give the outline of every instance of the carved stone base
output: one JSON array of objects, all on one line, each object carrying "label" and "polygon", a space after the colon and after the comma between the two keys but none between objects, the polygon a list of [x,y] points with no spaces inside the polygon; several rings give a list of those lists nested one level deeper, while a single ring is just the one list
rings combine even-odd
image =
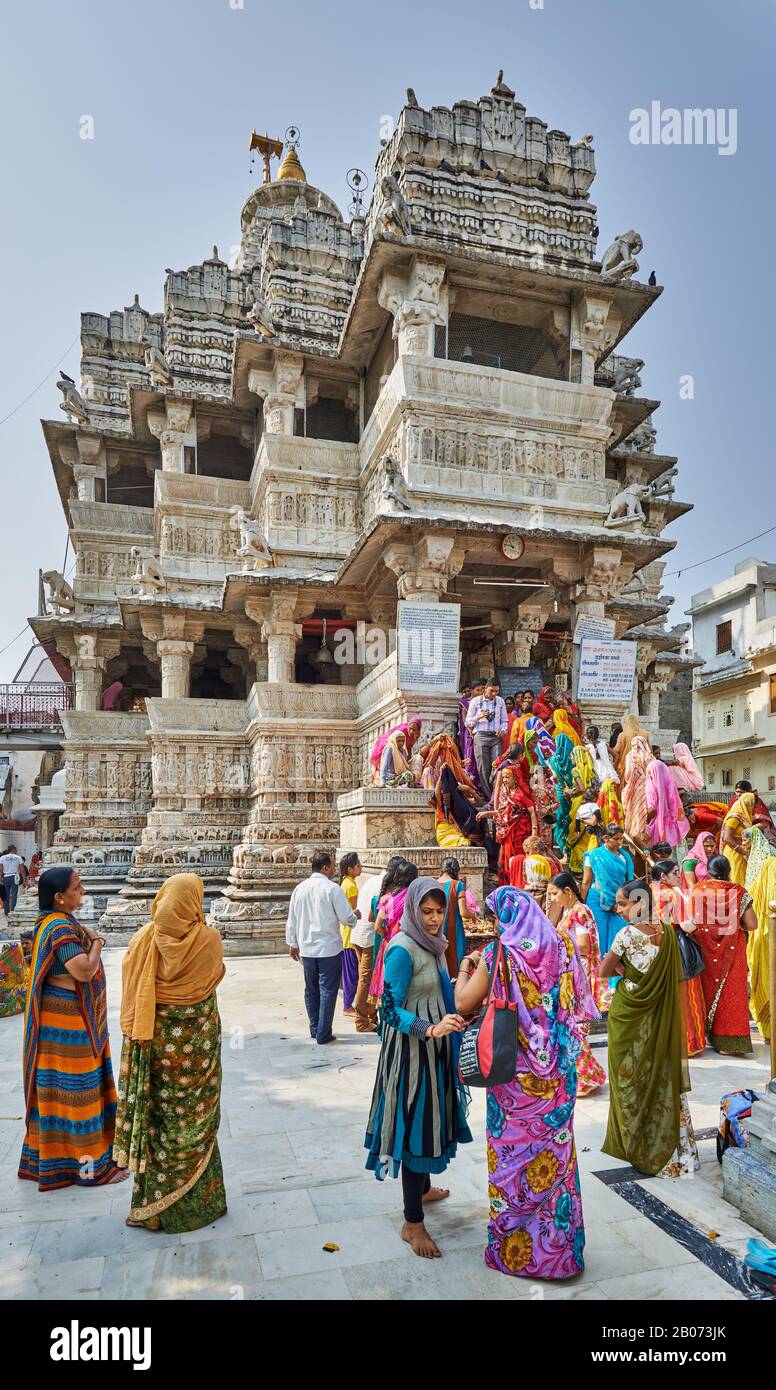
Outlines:
[{"label": "carved stone base", "polygon": [[386,848],[401,844],[435,844],[435,811],[430,802],[431,793],[427,789],[378,787],[363,787],[339,797],[337,803],[340,819],[340,842],[343,852],[354,850],[361,852],[368,846],[372,848]]},{"label": "carved stone base", "polygon": [[723,1156],[723,1198],[739,1210],[741,1218],[772,1241],[776,1241],[776,1077],[769,1082],[764,1099],[754,1102],[749,1123],[750,1147],[746,1149],[730,1148]]}]

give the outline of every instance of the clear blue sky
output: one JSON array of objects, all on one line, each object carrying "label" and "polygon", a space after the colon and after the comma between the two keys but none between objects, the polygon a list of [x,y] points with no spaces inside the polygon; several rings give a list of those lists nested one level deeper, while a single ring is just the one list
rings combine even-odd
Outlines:
[{"label": "clear blue sky", "polygon": [[[774,212],[772,91],[776,21],[773,0],[652,0],[644,7],[613,0],[548,0],[537,10],[526,0],[494,0],[485,8],[450,0],[397,0],[390,5],[298,1],[287,5],[221,0],[83,0],[69,6],[39,0],[6,8],[0,74],[0,109],[3,132],[3,319],[0,418],[12,410],[48,372],[49,380],[0,430],[3,474],[3,602],[0,611],[0,648],[13,638],[36,607],[37,569],[61,566],[67,533],[38,420],[60,417],[55,365],[75,338],[61,365],[77,379],[79,313],[123,308],[137,291],[148,310],[161,310],[164,270],[200,262],[216,242],[225,257],[239,237],[239,209],[252,188],[246,142],[253,126],[281,136],[290,123],[301,127],[301,155],[309,179],[347,207],[346,170],[356,164],[372,175],[382,116],[398,113],[410,84],[424,107],[478,97],[489,90],[499,66],[530,113],[576,137],[593,131],[598,172],[592,191],[604,249],[613,235],[633,225],[643,235],[642,276],[654,268],[666,293],[627,340],[626,350],[646,359],[644,390],[664,402],[657,418],[660,451],[680,456],[679,496],[696,502],[696,511],[669,531],[680,542],[667,568],[693,564],[776,523],[771,417],[773,312],[771,231]],[[629,142],[629,111],[657,100],[664,106],[737,108],[739,150],[731,157],[700,146],[635,146]],[[775,535],[667,583],[683,609],[690,594],[726,575],[747,552],[776,557]],[[9,679],[26,650],[24,636],[0,657],[0,678]],[[694,400],[679,400],[679,377],[694,376]],[[95,139],[78,137],[84,115],[94,117]]]}]

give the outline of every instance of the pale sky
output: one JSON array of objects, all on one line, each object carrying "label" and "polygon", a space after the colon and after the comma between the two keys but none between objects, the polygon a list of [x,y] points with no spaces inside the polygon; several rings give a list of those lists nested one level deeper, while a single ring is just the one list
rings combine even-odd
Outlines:
[{"label": "pale sky", "polygon": [[[645,359],[643,392],[664,402],[656,418],[659,451],[679,456],[678,498],[696,502],[695,511],[667,531],[679,541],[667,570],[691,565],[735,544],[737,552],[667,581],[679,621],[691,594],[726,576],[747,553],[776,560],[776,533],[752,544],[750,537],[776,523],[774,468],[771,460],[773,143],[772,102],[776,8],[770,0],[650,0],[648,7],[607,0],[494,0],[485,8],[452,0],[270,4],[253,0],[81,0],[74,6],[40,0],[4,10],[0,82],[5,207],[2,222],[4,281],[0,419],[46,381],[0,428],[3,477],[3,603],[0,612],[0,648],[11,642],[37,607],[37,569],[61,567],[67,532],[38,420],[59,417],[58,366],[79,378],[79,312],[108,312],[131,303],[135,292],[149,311],[161,311],[165,267],[183,268],[208,256],[215,241],[226,260],[239,236],[239,210],[253,187],[246,144],[252,127],[280,136],[291,123],[301,128],[300,154],[309,180],[347,209],[346,170],[358,164],[372,177],[382,116],[397,115],[410,84],[424,107],[487,94],[499,67],[530,113],[572,136],[593,132],[598,174],[591,191],[600,227],[599,256],[615,234],[634,226],[644,238],[640,279],[654,269],[666,292],[619,349]],[[630,112],[656,101],[664,108],[714,107],[737,112],[737,151],[727,157],[708,145],[635,145],[629,141]],[[26,634],[0,655],[0,679],[10,680],[29,645]],[[693,377],[694,399],[680,400],[680,377]],[[94,140],[80,139],[82,117],[93,117]]]}]

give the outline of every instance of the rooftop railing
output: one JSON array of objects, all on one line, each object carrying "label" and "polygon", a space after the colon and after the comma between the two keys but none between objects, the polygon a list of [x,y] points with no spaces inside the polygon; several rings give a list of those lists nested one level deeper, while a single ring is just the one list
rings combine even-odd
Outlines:
[{"label": "rooftop railing", "polygon": [[29,682],[21,683],[0,684],[0,729],[61,731],[60,712],[70,710],[74,707],[74,686],[70,683]]}]

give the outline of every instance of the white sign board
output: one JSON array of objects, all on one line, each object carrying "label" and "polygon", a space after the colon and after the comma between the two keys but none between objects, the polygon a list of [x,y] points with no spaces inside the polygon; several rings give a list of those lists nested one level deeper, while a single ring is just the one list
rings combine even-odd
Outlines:
[{"label": "white sign board", "polygon": [[614,641],[586,639],[581,642],[577,696],[577,701],[609,701],[625,705],[630,704],[633,698],[637,650],[637,643],[629,641]]},{"label": "white sign board", "polygon": [[610,641],[614,639],[616,624],[614,619],[580,616],[577,621],[573,637],[574,644],[579,644],[586,639]]},{"label": "white sign board", "polygon": [[457,694],[459,686],[459,655],[460,605],[447,603],[417,603],[402,601],[398,603],[398,683],[401,690],[430,694]]}]

